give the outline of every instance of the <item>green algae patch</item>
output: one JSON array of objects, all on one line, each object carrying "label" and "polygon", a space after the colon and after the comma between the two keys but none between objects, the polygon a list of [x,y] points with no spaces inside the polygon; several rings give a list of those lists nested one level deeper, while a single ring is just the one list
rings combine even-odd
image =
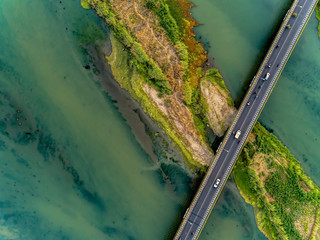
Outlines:
[{"label": "green algae patch", "polygon": [[245,200],[253,206],[258,226],[261,231],[270,239],[319,239],[320,228],[319,218],[320,190],[304,172],[298,162],[289,151],[274,135],[268,132],[257,122],[244,148],[240,155],[233,171],[236,184]]},{"label": "green algae patch", "polygon": [[81,6],[85,9],[90,9],[91,7],[88,1],[89,0],[81,0]]}]

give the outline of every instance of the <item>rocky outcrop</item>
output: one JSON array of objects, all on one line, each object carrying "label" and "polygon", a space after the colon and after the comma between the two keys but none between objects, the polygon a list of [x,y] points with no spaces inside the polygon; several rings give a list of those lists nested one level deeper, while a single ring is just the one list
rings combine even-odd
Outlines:
[{"label": "rocky outcrop", "polygon": [[232,123],[237,111],[235,107],[230,105],[228,101],[229,96],[227,92],[217,84],[214,84],[210,81],[205,78],[201,81],[200,86],[201,92],[201,96],[205,102],[206,106],[206,116],[209,122],[211,128],[217,136],[221,137]]}]

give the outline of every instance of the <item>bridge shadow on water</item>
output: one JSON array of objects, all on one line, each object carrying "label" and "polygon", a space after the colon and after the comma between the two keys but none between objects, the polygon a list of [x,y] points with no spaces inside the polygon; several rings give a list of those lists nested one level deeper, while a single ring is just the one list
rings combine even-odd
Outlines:
[{"label": "bridge shadow on water", "polygon": [[195,178],[194,178],[191,189],[188,194],[185,200],[177,207],[180,208],[176,211],[179,212],[170,225],[171,227],[166,234],[164,239],[167,240],[171,240],[174,238],[176,231],[177,231],[185,213],[185,212],[190,205],[192,201],[192,200],[196,193],[201,183],[204,176],[204,174],[199,175]]}]

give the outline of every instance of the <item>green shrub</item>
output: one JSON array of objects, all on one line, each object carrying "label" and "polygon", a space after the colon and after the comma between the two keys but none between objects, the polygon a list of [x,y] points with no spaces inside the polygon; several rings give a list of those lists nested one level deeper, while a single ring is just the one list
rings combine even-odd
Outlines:
[{"label": "green shrub", "polygon": [[164,102],[166,106],[169,106],[171,104],[171,100],[169,99],[165,99]]},{"label": "green shrub", "polygon": [[156,8],[156,7],[155,3],[151,0],[146,0],[146,7],[151,10],[155,10]]},{"label": "green shrub", "polygon": [[160,8],[156,10],[156,14],[159,16],[159,20],[160,24],[166,31],[168,36],[173,43],[175,43],[180,39],[180,35],[178,27],[173,17],[171,15],[168,6],[161,1],[160,4]]},{"label": "green shrub", "polygon": [[189,82],[185,82],[184,85],[184,89],[185,101],[187,105],[191,105],[192,103],[192,98],[193,92],[192,87],[191,87]]}]

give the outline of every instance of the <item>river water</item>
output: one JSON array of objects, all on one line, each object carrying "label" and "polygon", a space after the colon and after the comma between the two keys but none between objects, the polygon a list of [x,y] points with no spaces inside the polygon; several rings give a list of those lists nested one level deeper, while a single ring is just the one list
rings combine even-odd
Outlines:
[{"label": "river water", "polygon": [[[143,128],[138,134],[136,128],[144,124],[132,121],[129,117],[148,120],[136,107],[124,92],[116,88],[109,71],[103,72],[92,64],[92,57],[83,46],[98,39],[107,39],[109,32],[94,12],[82,9],[78,0],[24,0],[3,0],[0,9],[0,170],[0,239],[42,240],[47,239],[115,239],[171,239],[197,185],[196,177],[187,171],[180,158],[166,142],[165,138],[153,138],[153,147]],[[265,239],[257,228],[251,207],[243,201],[233,182],[229,180],[200,239]],[[232,68],[220,62],[217,51],[216,61],[227,77],[233,96],[238,96],[252,69],[248,59],[243,67],[244,80],[242,85],[231,79],[238,73],[228,73]],[[263,7],[268,6],[282,13],[275,3],[267,4],[263,1],[253,8],[236,7],[243,19],[256,10],[263,13]],[[208,3],[213,11],[225,1],[198,1],[199,7],[193,10],[197,18],[201,23],[200,12],[204,13]],[[271,114],[263,118],[265,122],[284,142],[286,134],[281,134],[286,125],[271,125],[277,118]],[[270,37],[267,32],[256,46],[256,51],[246,58],[258,59]],[[238,32],[235,37],[248,38],[256,35],[248,29],[243,33]],[[267,31],[272,34],[272,24],[279,18],[275,12],[269,23]],[[232,19],[236,12],[225,11],[219,18]],[[207,24],[197,28],[202,34],[213,31]],[[219,46],[206,36],[208,46]],[[297,79],[291,84],[301,84],[312,87]],[[271,99],[266,109],[273,109],[271,103],[277,99]],[[309,94],[306,99],[310,103],[315,95]],[[306,154],[307,163],[312,164],[311,158]],[[238,56],[235,52],[233,58],[237,58],[243,54],[239,51]],[[148,132],[158,131],[156,125]],[[285,96],[295,96],[293,90]],[[307,49],[306,44],[303,53],[310,54]],[[238,17],[233,24],[241,23]],[[304,93],[310,93],[306,87]],[[306,36],[307,28],[302,39]]]}]

